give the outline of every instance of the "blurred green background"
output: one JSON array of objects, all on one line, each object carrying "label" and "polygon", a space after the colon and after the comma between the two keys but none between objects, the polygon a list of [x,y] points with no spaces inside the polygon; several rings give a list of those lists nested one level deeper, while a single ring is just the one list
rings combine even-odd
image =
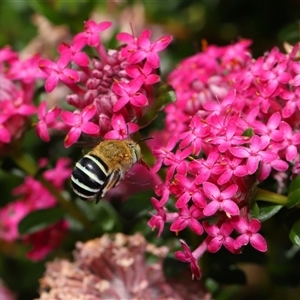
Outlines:
[{"label": "blurred green background", "polygon": [[100,12],[103,18],[106,14],[108,18],[118,20],[118,17],[123,10],[140,4],[144,9],[142,18],[149,24],[158,24],[163,26],[164,30],[173,34],[175,38],[173,45],[176,56],[181,57],[191,54],[198,50],[200,39],[206,39],[210,43],[221,45],[230,43],[241,37],[254,39],[253,48],[254,55],[258,55],[276,45],[280,45],[284,40],[297,41],[299,36],[299,22],[300,2],[296,0],[279,0],[275,1],[263,0],[242,0],[208,0],[204,1],[190,0],[167,0],[163,1],[153,0],[137,1],[133,0],[107,1],[86,0],[76,1],[38,1],[33,0],[23,1],[13,1],[5,0],[0,2],[0,45],[11,44],[17,49],[22,49],[36,33],[36,29],[31,21],[32,15],[36,13],[42,14],[55,24],[67,24],[74,33],[82,29],[82,22],[90,17],[92,12]]},{"label": "blurred green background", "polygon": [[[11,44],[14,50],[21,51],[38,35],[37,28],[32,22],[34,14],[42,15],[55,25],[66,25],[73,34],[83,30],[83,21],[95,16],[103,20],[110,20],[120,27],[132,23],[133,28],[156,28],[159,32],[172,34],[175,40],[163,55],[166,62],[165,72],[171,70],[180,60],[201,50],[201,44],[204,39],[210,44],[224,45],[232,43],[241,37],[253,40],[252,50],[254,57],[261,55],[275,46],[282,48],[282,44],[285,40],[294,45],[299,39],[300,1],[294,0],[219,0],[200,0],[98,1],[89,0],[81,1],[61,1],[57,0],[41,1],[17,1],[1,0],[0,5],[0,47]],[[268,265],[270,277],[267,281],[258,266],[250,264],[264,262],[265,257],[251,249],[240,259],[241,263],[245,257],[246,266],[254,276],[258,274],[262,276],[260,291],[255,294],[248,283],[247,288],[241,291],[240,286],[232,283],[244,283],[244,278],[238,269],[230,269],[230,263],[237,259],[223,250],[213,255],[207,255],[203,265],[204,269],[209,270],[205,285],[212,291],[216,291],[214,299],[274,299],[276,293],[276,299],[298,299],[300,276],[299,254],[292,253],[287,233],[283,228],[274,233],[274,225],[278,220],[269,221],[265,229],[269,236],[268,242],[275,245],[279,240],[283,247],[270,254],[274,260]],[[121,230],[127,234],[138,230],[144,233],[150,241],[168,245],[173,242],[171,233],[165,233],[159,241],[155,233],[151,233],[146,224],[151,208],[150,201],[144,201],[152,196],[148,193],[134,198],[121,207],[114,207],[114,204],[99,204],[95,217],[101,218],[100,226],[89,233],[85,233],[84,238],[100,235],[104,232]],[[6,249],[5,253],[0,255],[0,276],[8,286],[18,294],[21,300],[37,298],[38,280],[43,274],[45,261],[34,264],[22,257],[22,253],[16,257],[9,255],[10,250]],[[24,149],[29,152],[37,159],[49,153],[49,147],[53,147],[57,157],[69,155],[78,158],[81,150],[64,150],[61,140],[46,145],[35,138],[34,132],[30,131],[25,141]],[[4,205],[12,198],[10,194],[11,188],[20,184],[20,177],[8,173],[12,163],[2,157],[0,180],[1,191],[0,206]],[[75,240],[83,238],[83,233],[78,233],[66,240],[64,256],[73,249]],[[166,272],[170,264],[175,264],[171,258],[166,264]],[[110,220],[115,218],[113,225],[108,226]]]}]

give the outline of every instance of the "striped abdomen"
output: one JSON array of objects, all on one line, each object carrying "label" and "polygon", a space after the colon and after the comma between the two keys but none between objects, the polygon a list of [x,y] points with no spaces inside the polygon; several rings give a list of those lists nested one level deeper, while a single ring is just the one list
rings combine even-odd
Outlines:
[{"label": "striped abdomen", "polygon": [[102,189],[106,186],[109,175],[109,170],[107,164],[97,156],[91,154],[87,154],[80,160],[76,164],[71,177],[71,184],[74,191],[81,199],[86,200],[94,198],[102,195]]}]

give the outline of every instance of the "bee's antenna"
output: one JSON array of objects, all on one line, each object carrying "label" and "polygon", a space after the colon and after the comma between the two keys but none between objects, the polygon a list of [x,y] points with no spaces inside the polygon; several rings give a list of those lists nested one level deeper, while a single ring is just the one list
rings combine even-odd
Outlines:
[{"label": "bee's antenna", "polygon": [[127,122],[126,124],[127,134],[127,138],[129,138],[129,127]]},{"label": "bee's antenna", "polygon": [[[149,136],[151,137],[146,137],[141,139],[137,142],[135,143],[138,144],[141,142],[146,140],[153,139],[153,137]],[[128,123],[126,123],[127,133],[128,138],[129,136],[129,128]]]},{"label": "bee's antenna", "polygon": [[147,140],[154,139],[154,138],[150,136],[151,137],[146,137],[141,139],[136,143],[138,144],[143,141]]}]

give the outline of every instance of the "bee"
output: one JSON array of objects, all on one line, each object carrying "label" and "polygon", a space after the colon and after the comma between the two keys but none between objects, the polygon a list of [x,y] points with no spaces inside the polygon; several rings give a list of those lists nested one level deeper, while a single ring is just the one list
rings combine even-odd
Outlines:
[{"label": "bee", "polygon": [[71,178],[71,184],[74,191],[82,200],[90,200],[96,197],[96,203],[98,203],[101,198],[103,198],[108,191],[119,184],[124,179],[125,175],[132,167],[136,162],[142,162],[141,151],[139,144],[130,139],[125,140],[106,140],[102,141],[77,162],[73,170]]}]

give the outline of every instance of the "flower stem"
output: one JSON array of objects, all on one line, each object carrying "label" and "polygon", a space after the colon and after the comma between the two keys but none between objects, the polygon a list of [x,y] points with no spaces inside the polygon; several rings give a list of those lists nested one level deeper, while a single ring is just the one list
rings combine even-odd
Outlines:
[{"label": "flower stem", "polygon": [[286,205],[287,201],[287,196],[282,195],[266,190],[258,188],[257,189],[254,201],[265,201],[275,203],[281,205]]},{"label": "flower stem", "polygon": [[51,194],[55,197],[60,205],[72,216],[80,222],[87,228],[90,228],[91,224],[87,218],[78,208],[75,204],[67,200],[57,189],[52,183],[43,178],[41,174],[38,174],[38,168],[30,158],[28,155],[18,152],[10,154],[10,158],[22,169],[28,174],[35,177],[43,186],[49,190]]}]

